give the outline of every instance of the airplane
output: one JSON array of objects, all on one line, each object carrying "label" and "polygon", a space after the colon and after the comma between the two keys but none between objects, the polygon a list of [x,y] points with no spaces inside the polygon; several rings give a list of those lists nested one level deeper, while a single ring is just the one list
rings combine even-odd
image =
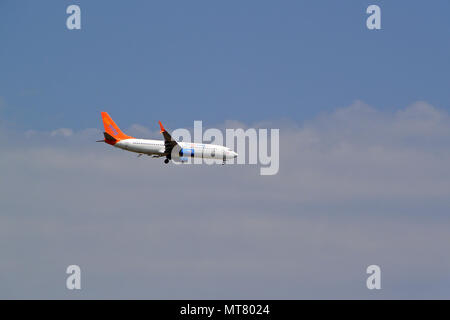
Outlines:
[{"label": "airplane", "polygon": [[179,162],[183,163],[188,161],[188,158],[200,158],[222,160],[222,166],[228,160],[236,158],[238,154],[229,148],[221,145],[180,142],[175,141],[165,129],[159,120],[160,132],[163,136],[165,140],[158,140],[138,139],[124,134],[112,119],[107,112],[101,112],[101,115],[104,127],[104,140],[99,140],[96,142],[104,142],[112,146],[128,151],[138,153],[138,158],[144,154],[156,158],[165,157],[164,162],[166,165],[171,160],[175,162]]}]

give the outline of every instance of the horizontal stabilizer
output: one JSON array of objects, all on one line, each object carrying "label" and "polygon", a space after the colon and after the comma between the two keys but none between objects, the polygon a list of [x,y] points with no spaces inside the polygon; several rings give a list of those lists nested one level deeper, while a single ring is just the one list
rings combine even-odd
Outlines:
[{"label": "horizontal stabilizer", "polygon": [[115,142],[118,140],[116,139],[106,132],[104,132],[105,140],[113,142]]}]

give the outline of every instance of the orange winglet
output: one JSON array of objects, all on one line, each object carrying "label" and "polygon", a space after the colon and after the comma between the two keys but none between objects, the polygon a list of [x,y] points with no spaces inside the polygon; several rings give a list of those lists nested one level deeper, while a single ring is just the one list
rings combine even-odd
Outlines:
[{"label": "orange winglet", "polygon": [[159,121],[160,129],[161,129],[160,133],[162,133],[166,131],[161,122],[162,121]]}]

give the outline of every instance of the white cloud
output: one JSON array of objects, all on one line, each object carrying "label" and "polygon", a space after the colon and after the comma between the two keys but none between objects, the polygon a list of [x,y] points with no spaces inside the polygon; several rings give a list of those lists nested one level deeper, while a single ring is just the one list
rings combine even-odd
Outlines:
[{"label": "white cloud", "polygon": [[60,128],[55,130],[54,130],[49,134],[52,136],[58,136],[69,137],[73,135],[73,130],[68,128]]},{"label": "white cloud", "polygon": [[[0,217],[0,243],[4,244],[0,265],[1,297],[66,297],[59,274],[68,264],[79,263],[88,275],[83,297],[196,298],[370,298],[372,293],[365,289],[365,268],[370,264],[380,264],[384,273],[380,298],[449,297],[448,286],[450,257],[447,253],[450,200],[450,133],[447,113],[421,101],[397,112],[384,112],[358,102],[351,106],[320,117],[301,126],[288,122],[269,124],[280,129],[281,153],[280,173],[275,176],[260,176],[256,166],[182,166],[164,165],[162,161],[134,155],[93,141],[99,138],[100,130],[94,129],[71,133],[63,140],[51,135],[45,140],[34,134],[27,139],[13,138],[14,144],[4,146],[0,160],[0,167],[4,168],[0,182],[2,213]],[[146,133],[145,127],[135,127],[136,133]]]},{"label": "white cloud", "polygon": [[144,126],[139,124],[133,124],[127,131],[126,129],[126,133],[130,135],[138,138],[149,139],[157,138],[159,139],[161,138],[159,133],[159,129],[157,132],[156,127],[154,129],[156,130],[151,130]]}]

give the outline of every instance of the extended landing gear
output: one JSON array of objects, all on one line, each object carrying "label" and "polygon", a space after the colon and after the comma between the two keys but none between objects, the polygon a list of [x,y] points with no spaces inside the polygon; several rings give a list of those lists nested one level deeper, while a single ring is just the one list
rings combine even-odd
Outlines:
[{"label": "extended landing gear", "polygon": [[166,158],[164,161],[165,164],[168,164],[169,163],[169,159]]}]

